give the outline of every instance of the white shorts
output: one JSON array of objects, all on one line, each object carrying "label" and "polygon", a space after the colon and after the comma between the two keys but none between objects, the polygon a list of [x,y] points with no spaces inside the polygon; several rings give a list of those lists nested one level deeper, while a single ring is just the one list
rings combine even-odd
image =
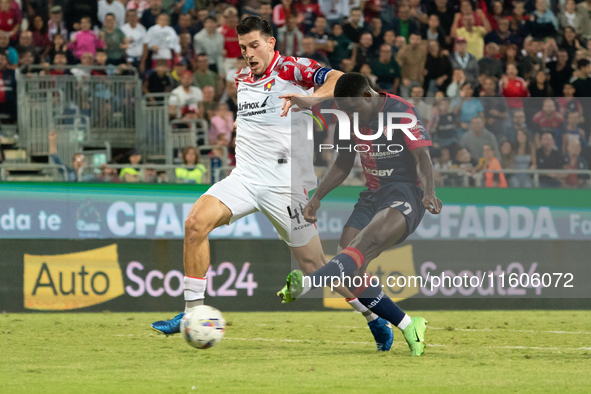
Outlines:
[{"label": "white shorts", "polygon": [[216,198],[229,208],[232,213],[231,223],[249,214],[260,211],[268,218],[276,230],[280,238],[292,247],[299,247],[307,245],[312,238],[318,234],[316,225],[304,221],[302,210],[307,203],[308,199],[307,193],[304,187],[280,186],[269,186],[252,184],[241,177],[232,173],[227,177],[213,185],[205,194]]}]

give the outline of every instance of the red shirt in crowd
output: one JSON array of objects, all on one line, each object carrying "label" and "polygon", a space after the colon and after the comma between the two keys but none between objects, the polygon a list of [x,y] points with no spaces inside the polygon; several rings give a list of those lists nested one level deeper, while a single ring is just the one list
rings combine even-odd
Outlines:
[{"label": "red shirt in crowd", "polygon": [[540,126],[543,131],[549,131],[553,132],[564,122],[564,118],[560,112],[554,111],[549,117],[544,111],[540,111],[534,115],[532,119],[534,123]]},{"label": "red shirt in crowd", "polygon": [[506,88],[504,85],[503,80],[499,81],[499,88],[503,96],[507,98],[507,104],[509,108],[514,108],[523,109],[523,104],[522,97],[529,97],[529,92],[525,81],[521,77],[517,77],[513,79],[509,79]]},{"label": "red shirt in crowd", "polygon": [[273,12],[273,22],[277,27],[278,28],[282,27],[286,22],[288,18],[290,15],[290,10],[288,9],[284,9],[283,4],[279,4],[274,7]]},{"label": "red shirt in crowd", "polygon": [[[7,32],[11,32],[14,29],[18,22],[17,14],[14,10],[10,9],[9,11],[3,12],[5,11],[0,11],[0,30]],[[11,37],[12,40],[15,37]]]},{"label": "red shirt in crowd", "polygon": [[229,28],[226,24],[221,28],[220,32],[224,37],[224,48],[226,51],[226,58],[237,58],[241,56],[241,52],[240,47],[238,43],[238,37],[235,28]]}]

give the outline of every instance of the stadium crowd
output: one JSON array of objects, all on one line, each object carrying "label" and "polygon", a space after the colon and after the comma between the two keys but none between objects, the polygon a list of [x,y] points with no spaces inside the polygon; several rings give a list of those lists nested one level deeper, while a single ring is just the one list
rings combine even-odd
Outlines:
[{"label": "stadium crowd", "polygon": [[[241,18],[257,14],[271,23],[281,55],[307,57],[344,72],[356,71],[366,75],[374,89],[407,97],[415,104],[433,140],[432,155],[436,170],[461,169],[472,175],[487,169],[587,169],[591,158],[589,143],[591,116],[583,112],[591,92],[591,0],[367,0],[223,0],[0,0],[0,70],[3,78],[0,93],[0,114],[3,123],[16,122],[16,70],[26,74],[59,75],[82,73],[81,69],[52,68],[65,65],[112,66],[112,70],[94,69],[91,74],[123,73],[134,67],[143,79],[142,93],[171,93],[169,113],[171,119],[205,119],[209,126],[209,143],[220,147],[208,154],[221,157],[221,148],[226,147],[232,164],[234,140],[233,124],[238,106],[234,73],[244,66],[235,29]],[[158,173],[142,180],[132,166],[142,162],[141,154],[135,150],[129,153],[130,171],[113,171],[106,166],[98,179],[102,181],[166,181]],[[204,180],[197,147],[187,147],[178,157],[190,170],[177,171],[177,179],[200,183]],[[527,174],[485,174],[484,187],[532,187],[532,177]],[[588,181],[585,174],[551,174],[540,176],[541,187],[587,187]],[[438,185],[459,186],[460,178],[439,173]],[[332,139],[331,130],[318,131],[315,137],[316,145]],[[332,158],[317,154],[315,165],[325,166]],[[67,175],[68,180],[77,180],[75,171]]]}]

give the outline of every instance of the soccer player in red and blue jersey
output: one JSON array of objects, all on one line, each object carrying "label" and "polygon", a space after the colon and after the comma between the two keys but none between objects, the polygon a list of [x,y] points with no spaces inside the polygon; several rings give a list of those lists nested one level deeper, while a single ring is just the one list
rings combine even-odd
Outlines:
[{"label": "soccer player in red and blue jersey", "polygon": [[[302,272],[295,270],[288,276],[287,285],[277,294],[286,302],[292,301],[322,283],[332,283],[332,278],[364,276],[369,262],[382,252],[404,241],[418,226],[426,210],[434,214],[440,213],[442,204],[435,194],[433,169],[428,149],[431,141],[415,107],[401,98],[390,94],[378,93],[371,89],[365,76],[357,73],[350,73],[341,76],[335,85],[334,95],[338,108],[348,114],[358,113],[360,134],[374,135],[380,132],[381,136],[369,142],[352,133],[355,144],[368,146],[360,150],[368,190],[363,191],[343,231],[340,241],[341,252],[327,264],[304,280]],[[421,356],[424,351],[424,336],[427,321],[421,317],[408,317],[382,290],[382,286],[372,281],[364,280],[362,287],[349,288],[368,309],[401,329],[413,356]],[[314,224],[321,199],[345,180],[353,167],[357,152],[339,149],[337,159],[325,175],[317,190],[304,209],[304,218]],[[417,118],[416,126],[393,131],[390,140],[379,128],[385,125],[387,121],[378,122],[383,113],[405,113]],[[407,123],[410,118],[401,118],[399,125]],[[396,149],[385,149],[392,145]]]}]

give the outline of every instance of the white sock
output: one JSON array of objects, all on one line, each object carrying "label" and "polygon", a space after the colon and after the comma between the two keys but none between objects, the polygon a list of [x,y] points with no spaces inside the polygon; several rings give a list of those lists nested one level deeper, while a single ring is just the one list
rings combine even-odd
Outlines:
[{"label": "white sock", "polygon": [[378,316],[372,312],[357,299],[359,298],[356,298],[352,299],[346,299],[350,306],[357,311],[363,314],[363,315],[366,319],[368,323],[376,319],[377,319]]},{"label": "white sock", "polygon": [[197,278],[188,276],[184,276],[184,288],[185,308],[185,312],[194,307],[199,305],[203,305],[204,301],[205,293],[207,285],[207,278]]},{"label": "white sock", "polygon": [[398,325],[399,330],[403,330],[411,323],[411,319],[409,315],[405,314],[404,318],[402,320]]}]

